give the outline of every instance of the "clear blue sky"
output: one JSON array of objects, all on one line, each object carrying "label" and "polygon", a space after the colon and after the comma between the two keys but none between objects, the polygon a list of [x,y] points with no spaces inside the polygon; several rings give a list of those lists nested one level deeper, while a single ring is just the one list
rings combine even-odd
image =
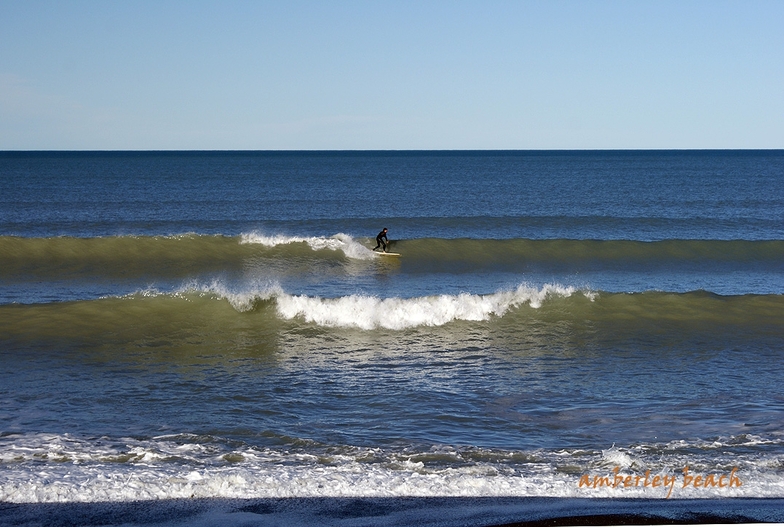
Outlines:
[{"label": "clear blue sky", "polygon": [[531,149],[656,148],[784,148],[784,1],[478,1],[246,1],[70,1],[0,0],[0,150],[55,149]]}]

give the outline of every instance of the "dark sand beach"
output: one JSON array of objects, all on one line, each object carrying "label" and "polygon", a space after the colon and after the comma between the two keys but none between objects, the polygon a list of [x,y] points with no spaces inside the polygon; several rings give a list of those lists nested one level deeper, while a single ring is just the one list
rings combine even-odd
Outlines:
[{"label": "dark sand beach", "polygon": [[231,525],[254,526],[280,525],[369,526],[518,526],[523,527],[582,525],[674,525],[763,523],[784,521],[784,499],[712,499],[678,500],[519,498],[318,498],[229,500],[213,499],[94,503],[0,504],[0,526],[92,526],[164,526],[187,525],[194,526]]}]

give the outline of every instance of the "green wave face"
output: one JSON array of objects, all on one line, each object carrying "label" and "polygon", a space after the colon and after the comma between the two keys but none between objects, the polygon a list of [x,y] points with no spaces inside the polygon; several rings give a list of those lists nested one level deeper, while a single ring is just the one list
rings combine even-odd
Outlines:
[{"label": "green wave face", "polygon": [[[337,239],[328,237],[307,239],[294,238],[278,243],[249,243],[242,237],[183,235],[174,237],[36,238],[0,237],[0,265],[3,281],[22,281],[30,278],[49,279],[104,277],[146,277],[175,278],[214,272],[240,272],[257,261],[299,266],[302,272],[308,272],[304,266],[327,262],[363,261],[373,258],[370,239]],[[531,240],[418,239],[393,241],[392,248],[403,255],[404,270],[415,272],[473,272],[485,270],[519,272],[540,268],[568,271],[607,269],[625,269],[629,270],[679,268],[763,269],[784,272],[784,241],[737,241],[671,240],[656,242],[572,240]]]},{"label": "green wave face", "polygon": [[123,277],[152,275],[162,277],[182,277],[194,272],[237,268],[244,258],[251,256],[251,251],[238,243],[236,239],[220,236],[185,236],[174,237],[135,237],[77,238],[64,237],[50,238],[30,238],[0,237],[0,262],[5,270],[5,279],[22,279],[26,277],[49,278],[76,277]]},{"label": "green wave face", "polygon": [[564,269],[612,269],[625,268],[632,269],[674,266],[712,266],[761,267],[784,270],[784,241],[772,241],[671,240],[651,242],[613,240],[606,241],[557,239],[551,240],[510,239],[506,240],[440,239],[420,239],[400,242],[394,247],[408,257],[438,266],[469,269],[474,268],[488,268],[512,270],[520,270],[534,266]]}]

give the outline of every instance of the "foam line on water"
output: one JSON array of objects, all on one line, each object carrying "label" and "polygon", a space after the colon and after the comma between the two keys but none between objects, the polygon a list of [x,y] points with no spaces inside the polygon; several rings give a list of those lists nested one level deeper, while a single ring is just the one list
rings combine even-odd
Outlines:
[{"label": "foam line on water", "polygon": [[[210,498],[384,497],[466,497],[501,496],[578,498],[648,498],[667,499],[668,489],[640,482],[627,488],[613,485],[614,472],[610,470],[590,470],[583,473],[592,480],[599,478],[606,481],[599,484],[580,484],[581,475],[563,473],[552,468],[535,473],[521,474],[498,467],[477,465],[456,467],[426,468],[422,463],[370,464],[350,460],[327,464],[245,462],[237,464],[192,465],[157,459],[151,455],[128,463],[82,464],[59,463],[43,466],[33,472],[12,467],[5,470],[0,482],[0,501],[17,503],[127,501],[157,499]],[[720,488],[716,486],[699,487],[687,486],[680,474],[674,473],[669,476],[676,479],[670,497],[677,498],[781,497],[781,482],[777,474],[745,471],[735,473],[743,485]],[[623,470],[618,474],[645,477],[644,473]],[[651,472],[648,479],[666,473]]]},{"label": "foam line on water", "polygon": [[[144,439],[103,437],[100,441],[67,435],[47,434],[13,434],[0,438],[0,501],[19,503],[125,501],[157,499],[206,498],[396,497],[409,496],[436,497],[511,496],[664,498],[670,490],[644,482],[663,475],[676,478],[670,498],[781,497],[782,485],[776,456],[760,451],[742,452],[766,440],[747,435],[704,441],[641,445],[630,448],[612,448],[598,452],[575,450],[521,452],[480,448],[456,449],[443,445],[426,450],[364,448],[335,445],[328,449],[270,449],[214,437],[185,434]],[[690,466],[692,476],[732,472],[742,484],[729,486],[687,484],[681,468]],[[619,477],[639,476],[640,482],[631,486],[614,484],[617,466]],[[715,447],[730,450],[716,458]],[[591,482],[608,479],[597,486]],[[592,483],[580,484],[584,477]]]}]

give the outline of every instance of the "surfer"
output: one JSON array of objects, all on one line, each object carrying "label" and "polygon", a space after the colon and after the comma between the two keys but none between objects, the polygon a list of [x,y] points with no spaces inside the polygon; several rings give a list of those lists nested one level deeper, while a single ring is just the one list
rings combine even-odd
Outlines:
[{"label": "surfer", "polygon": [[378,249],[379,247],[383,247],[383,252],[386,252],[387,247],[385,241],[388,242],[387,234],[388,228],[384,228],[376,237],[377,245],[373,250],[374,251]]}]

